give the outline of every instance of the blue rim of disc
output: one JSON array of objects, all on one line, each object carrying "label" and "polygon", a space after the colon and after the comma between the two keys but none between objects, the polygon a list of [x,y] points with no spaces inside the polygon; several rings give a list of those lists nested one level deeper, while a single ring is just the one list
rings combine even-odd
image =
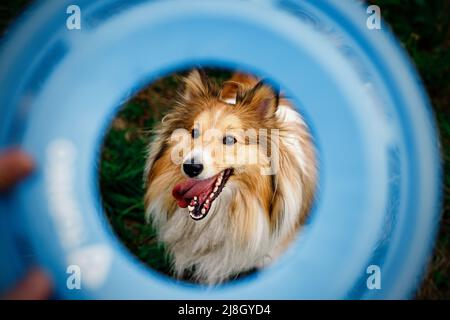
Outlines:
[{"label": "blue rim of disc", "polygon": [[[41,2],[30,8],[5,39],[0,57],[0,146],[18,144],[35,158],[38,166],[34,175],[0,202],[2,223],[5,211],[14,211],[18,218],[6,221],[10,231],[8,245],[15,248],[17,261],[21,259],[17,238],[23,238],[29,242],[38,262],[48,269],[55,279],[58,295],[65,298],[212,299],[268,298],[277,299],[328,298],[408,298],[419,283],[432,247],[440,214],[440,168],[437,136],[428,101],[417,75],[389,32],[368,30],[365,24],[367,15],[357,4],[339,1],[185,1],[104,1],[100,4],[85,0],[74,3],[67,1]],[[320,197],[308,226],[282,257],[269,267],[251,276],[213,288],[177,282],[146,267],[130,254],[112,233],[102,212],[97,181],[99,149],[106,126],[123,102],[147,83],[173,71],[204,64],[243,69],[271,78],[289,92],[311,127],[320,155]],[[69,31],[65,28],[66,7],[75,3],[82,9],[82,29]],[[84,276],[82,290],[68,290],[66,267],[80,264]],[[382,289],[367,290],[367,265],[380,264],[382,275]],[[2,246],[0,253],[2,262],[13,257]],[[4,274],[15,273],[11,266]]]}]

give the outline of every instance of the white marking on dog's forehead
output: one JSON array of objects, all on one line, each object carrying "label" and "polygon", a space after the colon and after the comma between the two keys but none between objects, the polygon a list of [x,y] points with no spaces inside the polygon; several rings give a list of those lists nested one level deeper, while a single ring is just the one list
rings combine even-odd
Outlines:
[{"label": "white marking on dog's forehead", "polygon": [[218,108],[217,112],[214,113],[214,123],[215,127],[220,121],[224,110],[223,108]]}]

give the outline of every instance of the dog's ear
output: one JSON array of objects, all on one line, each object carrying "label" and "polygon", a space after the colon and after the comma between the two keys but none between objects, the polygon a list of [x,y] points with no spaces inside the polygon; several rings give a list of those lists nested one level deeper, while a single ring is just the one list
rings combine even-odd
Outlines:
[{"label": "dog's ear", "polygon": [[258,83],[258,79],[254,76],[250,74],[238,71],[233,73],[232,77],[227,81],[223,82],[222,87],[220,94],[220,99],[228,103],[235,104],[236,100],[237,91],[240,90],[242,91],[251,89]]},{"label": "dog's ear", "polygon": [[193,69],[189,74],[184,80],[185,87],[183,95],[186,100],[190,100],[194,98],[199,97],[207,96],[210,92],[210,83],[204,70],[202,69]]},{"label": "dog's ear", "polygon": [[252,89],[248,90],[238,90],[236,98],[236,104],[239,104],[246,109],[254,111],[259,117],[264,118],[268,118],[272,117],[275,113],[277,109],[279,101],[279,88],[269,83],[265,80],[260,80]]}]

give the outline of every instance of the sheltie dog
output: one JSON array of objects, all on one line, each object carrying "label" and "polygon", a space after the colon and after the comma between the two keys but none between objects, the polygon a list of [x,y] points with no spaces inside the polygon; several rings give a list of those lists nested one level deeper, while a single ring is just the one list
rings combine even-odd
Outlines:
[{"label": "sheltie dog", "polygon": [[286,97],[280,96],[273,86],[250,75],[236,73],[220,86],[209,80],[204,72],[194,69],[184,80],[185,88],[171,110],[163,119],[155,131],[154,139],[149,146],[144,180],[146,188],[145,198],[146,218],[158,231],[160,241],[165,245],[173,259],[173,272],[178,279],[188,276],[196,282],[213,285],[267,265],[284,250],[304,222],[314,198],[317,170],[313,144],[305,122]]}]

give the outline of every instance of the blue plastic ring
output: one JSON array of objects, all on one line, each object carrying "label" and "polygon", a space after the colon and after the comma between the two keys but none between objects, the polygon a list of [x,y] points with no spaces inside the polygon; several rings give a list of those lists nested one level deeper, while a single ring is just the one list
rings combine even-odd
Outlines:
[{"label": "blue plastic ring", "polygon": [[[0,146],[17,143],[37,160],[38,168],[34,175],[0,202],[2,224],[9,226],[0,253],[1,260],[18,261],[14,266],[1,266],[4,288],[18,278],[27,264],[20,253],[20,238],[29,241],[39,263],[50,270],[56,282],[58,295],[64,298],[213,299],[267,298],[280,299],[323,298],[408,298],[420,280],[432,246],[439,217],[439,195],[440,171],[436,132],[427,99],[414,71],[390,34],[385,30],[369,30],[366,26],[367,14],[354,3],[339,1],[148,1],[107,0],[100,2],[78,0],[82,15],[82,30],[67,30],[65,11],[72,1],[55,1],[36,4],[19,22],[4,42],[0,60]],[[273,79],[289,92],[311,126],[319,150],[320,162],[320,196],[309,225],[284,256],[270,267],[242,280],[211,288],[178,282],[145,267],[128,252],[110,230],[100,204],[96,163],[104,130],[123,101],[151,80],[178,69],[198,64],[212,64],[225,67],[239,67]],[[67,286],[67,265],[83,265],[83,290],[70,290]],[[382,288],[373,291],[367,287],[367,267],[375,264],[381,268]]]}]

